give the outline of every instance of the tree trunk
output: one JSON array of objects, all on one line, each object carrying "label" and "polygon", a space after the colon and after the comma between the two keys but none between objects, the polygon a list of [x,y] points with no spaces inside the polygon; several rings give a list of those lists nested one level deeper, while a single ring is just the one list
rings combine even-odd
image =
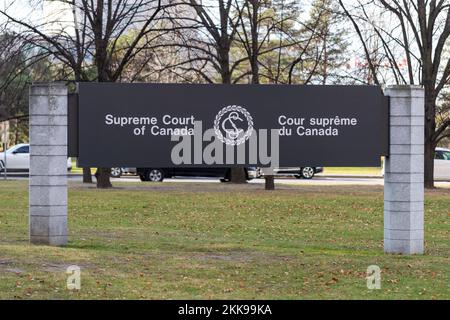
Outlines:
[{"label": "tree trunk", "polygon": [[226,36],[222,36],[217,45],[218,45],[217,51],[218,61],[220,68],[221,83],[224,84],[231,84],[232,82],[231,72],[230,67],[230,58],[229,60],[230,45],[228,39]]},{"label": "tree trunk", "polygon": [[16,119],[15,124],[15,129],[14,144],[18,144],[19,136],[19,119]]},{"label": "tree trunk", "polygon": [[[97,0],[97,8],[94,16],[95,18],[92,30],[94,34],[95,50],[95,64],[97,71],[97,82],[114,82],[115,79],[111,79],[108,73],[108,52],[109,38],[103,36],[105,27],[104,22],[105,7],[104,0]],[[97,188],[112,188],[112,185],[110,181],[111,168],[98,168],[96,172]]]},{"label": "tree trunk", "polygon": [[235,168],[231,168],[231,172],[230,181],[231,183],[242,184],[247,183],[247,181],[245,171],[243,167],[239,167]]},{"label": "tree trunk", "polygon": [[434,189],[434,154],[436,146],[436,142],[434,140],[434,136],[436,128],[435,110],[436,108],[435,99],[430,93],[431,90],[425,86],[425,133],[424,142],[425,146],[424,155],[424,187],[428,189]]},{"label": "tree trunk", "polygon": [[268,175],[264,177],[265,181],[265,190],[275,190],[275,186],[274,177],[273,175]]},{"label": "tree trunk", "polygon": [[83,168],[83,183],[90,183],[94,182],[92,180],[91,169],[89,168]]},{"label": "tree trunk", "polygon": [[112,185],[110,181],[110,177],[111,169],[109,168],[98,168],[96,174],[97,184],[97,188],[104,188],[102,189],[112,188]]},{"label": "tree trunk", "polygon": [[424,184],[425,188],[429,189],[433,189],[435,187],[434,184],[434,150],[435,148],[433,144],[429,143],[428,142],[425,146],[424,161],[425,159],[424,178]]}]

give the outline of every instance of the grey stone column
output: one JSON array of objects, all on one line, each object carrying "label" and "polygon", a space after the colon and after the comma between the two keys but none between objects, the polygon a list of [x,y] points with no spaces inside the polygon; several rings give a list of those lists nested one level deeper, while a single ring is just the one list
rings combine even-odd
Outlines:
[{"label": "grey stone column", "polygon": [[29,192],[29,228],[30,242],[34,244],[57,245],[65,245],[67,241],[67,110],[67,88],[64,83],[37,83],[30,87],[29,113],[30,117],[30,169]]},{"label": "grey stone column", "polygon": [[419,254],[424,253],[424,92],[422,88],[417,86],[395,86],[387,88],[385,94],[390,97],[390,156],[386,158],[385,169],[384,204],[384,249],[386,253]]}]

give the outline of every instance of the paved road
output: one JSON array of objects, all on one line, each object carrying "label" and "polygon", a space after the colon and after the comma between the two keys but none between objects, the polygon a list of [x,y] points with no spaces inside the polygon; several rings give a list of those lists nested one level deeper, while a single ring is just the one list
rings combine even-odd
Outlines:
[{"label": "paved road", "polygon": [[[367,185],[382,186],[384,183],[383,178],[379,177],[369,177],[347,176],[328,176],[318,175],[313,180],[309,180],[290,178],[276,178],[276,184],[303,185]],[[215,182],[219,183],[219,180],[214,178],[186,178],[178,177],[164,180],[165,183],[182,182],[208,183]],[[140,182],[139,178],[135,176],[124,176],[117,179],[113,178],[112,181],[129,182]],[[28,179],[27,175],[21,174],[10,174],[7,179],[14,180],[26,180]],[[81,181],[82,177],[79,175],[72,174],[68,176],[70,181]],[[441,187],[450,188],[450,182],[436,182],[436,186]],[[254,179],[249,183],[264,183],[264,179]],[[0,184],[1,182],[4,176],[0,176]]]}]

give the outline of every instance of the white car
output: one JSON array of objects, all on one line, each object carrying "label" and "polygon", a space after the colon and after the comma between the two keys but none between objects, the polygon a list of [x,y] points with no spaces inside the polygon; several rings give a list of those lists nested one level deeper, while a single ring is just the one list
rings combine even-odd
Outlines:
[{"label": "white car", "polygon": [[[7,171],[29,171],[30,163],[29,144],[18,144],[6,150],[6,167]],[[5,152],[0,152],[0,171],[3,171],[5,164]],[[67,169],[70,171],[72,168],[72,162],[70,156],[67,160]]]},{"label": "white car", "polygon": [[434,179],[437,180],[450,180],[450,149],[440,148],[436,148],[435,152],[434,169]]}]

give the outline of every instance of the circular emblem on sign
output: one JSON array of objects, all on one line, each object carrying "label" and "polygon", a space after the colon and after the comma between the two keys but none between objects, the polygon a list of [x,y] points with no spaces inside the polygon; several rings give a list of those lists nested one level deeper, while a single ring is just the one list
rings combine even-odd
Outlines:
[{"label": "circular emblem on sign", "polygon": [[219,140],[228,145],[236,146],[241,144],[248,140],[253,131],[253,119],[249,112],[244,108],[240,106],[232,105],[223,108],[217,115],[214,122],[214,131]]}]

